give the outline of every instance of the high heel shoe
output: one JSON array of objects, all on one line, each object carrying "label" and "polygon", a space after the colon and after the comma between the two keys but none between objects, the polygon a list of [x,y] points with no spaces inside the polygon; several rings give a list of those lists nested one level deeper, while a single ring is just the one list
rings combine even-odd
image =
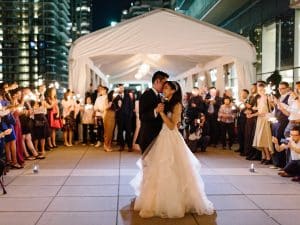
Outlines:
[{"label": "high heel shoe", "polygon": [[107,152],[112,152],[113,150],[109,147],[105,145],[104,146],[104,151]]}]

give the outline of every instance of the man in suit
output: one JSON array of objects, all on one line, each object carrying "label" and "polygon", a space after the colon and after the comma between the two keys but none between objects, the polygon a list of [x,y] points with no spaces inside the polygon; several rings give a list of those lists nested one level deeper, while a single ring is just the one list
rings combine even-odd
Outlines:
[{"label": "man in suit", "polygon": [[223,98],[219,97],[218,92],[215,87],[211,87],[210,86],[208,95],[207,95],[205,100],[207,109],[207,120],[209,124],[210,130],[210,144],[212,144],[214,148],[215,147],[217,146],[219,137],[220,135],[220,124],[218,120],[218,112],[222,103],[222,99]]},{"label": "man in suit", "polygon": [[[289,105],[291,104],[290,93],[290,88],[288,83],[283,81],[279,85],[279,89],[278,87],[279,93],[280,95],[278,99],[274,96],[274,101],[275,105],[273,113],[275,116],[277,120],[277,122],[271,124],[272,132],[272,136],[276,137],[279,141],[284,138],[284,131],[289,122],[288,116],[283,113],[278,105],[282,103],[288,106]],[[273,155],[272,154],[273,165],[276,167],[284,168],[286,164],[286,154],[284,151],[280,152],[275,151]]]},{"label": "man in suit", "polygon": [[162,112],[164,109],[164,105],[161,101],[159,93],[162,93],[163,86],[166,81],[169,77],[169,75],[161,71],[158,71],[153,74],[152,81],[152,88],[144,92],[141,97],[139,103],[139,112],[141,123],[141,125],[138,137],[138,142],[141,148],[143,154],[149,145],[156,137],[159,133],[162,127],[162,120],[158,112]]},{"label": "man in suit", "polygon": [[[120,147],[119,151],[123,151],[125,147],[125,141],[128,146],[128,151],[131,152],[132,150],[132,141],[133,137],[132,122],[133,115],[134,103],[130,96],[128,92],[124,90],[124,85],[122,84],[117,85],[118,90],[118,94],[113,101],[116,106],[116,117],[117,131],[118,129],[117,136],[117,141]],[[124,139],[124,130],[125,132],[125,140]]]}]

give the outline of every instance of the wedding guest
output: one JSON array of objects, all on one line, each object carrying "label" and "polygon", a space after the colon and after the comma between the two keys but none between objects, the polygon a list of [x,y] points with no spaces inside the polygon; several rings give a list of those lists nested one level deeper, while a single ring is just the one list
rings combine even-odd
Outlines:
[{"label": "wedding guest", "polygon": [[284,134],[285,137],[289,137],[289,133],[292,127],[296,125],[300,125],[300,81],[296,82],[296,84],[295,91],[290,93],[290,97],[291,103],[288,105],[279,102],[278,106],[283,113],[288,117],[289,122],[285,129]]},{"label": "wedding guest", "polygon": [[[45,113],[45,115],[47,119],[45,124],[46,134],[46,139],[45,150],[48,150],[46,151],[53,149],[54,147],[51,142],[51,130],[48,118],[49,118],[48,111],[48,109]],[[37,95],[37,100],[40,102],[45,102],[46,98],[46,90],[47,92],[46,85],[44,84],[40,84],[42,85],[39,85],[36,95]]]},{"label": "wedding guest", "polygon": [[210,140],[209,131],[209,125],[206,119],[206,117],[204,113],[200,113],[200,120],[201,136],[198,142],[198,147],[200,147],[201,152],[206,152],[206,149],[208,145]]},{"label": "wedding guest", "polygon": [[272,138],[273,142],[275,145],[275,149],[280,152],[284,151],[288,148],[290,149],[291,153],[291,161],[284,167],[283,171],[279,172],[278,174],[283,177],[295,177],[291,180],[294,181],[300,181],[300,126],[295,126],[291,129],[290,134],[290,139],[287,144],[281,143],[283,144],[280,144],[278,139],[275,137]]},{"label": "wedding guest", "polygon": [[188,140],[189,135],[189,131],[190,127],[189,126],[190,122],[188,112],[188,106],[190,99],[192,95],[192,93],[190,92],[186,92],[183,97],[183,119],[182,123],[184,127],[184,132],[183,130],[184,135],[183,135],[185,140]]},{"label": "wedding guest", "polygon": [[48,90],[48,94],[46,100],[46,104],[48,112],[48,120],[50,127],[51,131],[49,147],[57,147],[56,140],[56,138],[57,130],[62,128],[61,118],[59,110],[58,102],[55,88],[51,88]]},{"label": "wedding guest", "polygon": [[104,141],[104,131],[103,118],[105,110],[107,107],[108,103],[107,96],[108,88],[104,86],[100,85],[99,84],[98,91],[98,96],[96,100],[94,105],[95,117],[95,125],[97,129],[96,139],[97,143],[96,143],[95,147],[99,147]]},{"label": "wedding guest", "polygon": [[114,91],[113,90],[109,92],[107,97],[108,101],[108,105],[104,113],[104,150],[108,152],[112,151],[112,144],[114,131],[115,127],[116,119],[115,111],[117,107],[115,104],[114,99],[116,96]]},{"label": "wedding guest", "polygon": [[210,130],[210,136],[211,138],[210,143],[215,147],[217,146],[220,133],[220,125],[218,121],[217,120],[218,116],[218,112],[220,107],[222,103],[222,99],[219,96],[217,91],[215,87],[211,87],[207,96],[206,97],[206,101],[205,99],[207,106],[206,105],[207,111],[207,119],[209,124]]},{"label": "wedding guest", "polygon": [[224,103],[220,108],[218,112],[218,121],[220,122],[221,126],[221,138],[223,149],[226,149],[226,137],[228,134],[229,141],[228,145],[230,150],[232,146],[234,139],[234,120],[236,115],[234,111],[233,113],[233,106],[231,100],[231,98],[227,96],[226,95],[223,99]]},{"label": "wedding guest", "polygon": [[82,144],[84,145],[88,144],[88,139],[87,137],[89,133],[89,142],[90,144],[94,144],[95,143],[94,124],[94,110],[91,96],[87,96],[85,99],[85,105],[83,106],[82,119],[83,140],[83,142]]},{"label": "wedding guest", "polygon": [[269,102],[268,101],[268,97],[265,92],[265,87],[267,86],[263,83],[259,83],[257,86],[259,97],[257,100],[257,112],[253,114],[247,115],[248,119],[254,116],[257,116],[257,120],[254,139],[253,140],[253,147],[256,147],[257,149],[262,151],[262,159],[261,163],[266,165],[270,165],[272,164],[271,155],[273,152],[272,136],[271,131],[270,123],[268,120],[268,116],[267,114],[271,111]]},{"label": "wedding guest", "polygon": [[237,105],[238,112],[237,121],[237,132],[239,147],[239,149],[235,151],[241,153],[239,154],[243,156],[245,155],[244,150],[245,132],[246,126],[246,120],[247,120],[245,112],[246,110],[246,103],[248,99],[249,92],[247,89],[243,89],[240,94],[240,101]]},{"label": "wedding guest", "polygon": [[19,102],[19,99],[21,95],[21,91],[18,89],[16,89],[10,92],[11,96],[11,110],[15,121],[14,125],[14,129],[16,137],[16,141],[15,142],[16,146],[16,150],[18,163],[22,166],[24,166],[25,159],[24,157],[29,155],[25,147],[25,144],[23,143],[22,134],[21,125],[19,117],[20,114],[23,110],[23,104],[22,106]]},{"label": "wedding guest", "polygon": [[208,146],[210,137],[209,136],[209,125],[206,120],[205,114],[201,113],[200,113],[198,118],[195,119],[193,124],[190,128],[188,140],[187,142],[190,149],[194,154],[197,150],[199,147],[201,150],[201,152],[205,152],[207,147]]},{"label": "wedding guest", "polygon": [[192,90],[192,94],[188,102],[187,108],[185,114],[188,119],[189,122],[188,126],[193,126],[194,122],[194,120],[198,118],[199,114],[204,112],[205,110],[205,106],[204,102],[202,98],[199,94],[199,89],[196,87],[195,86]]},{"label": "wedding guest", "polygon": [[64,97],[61,103],[63,109],[62,113],[63,119],[63,134],[64,144],[67,148],[68,147],[72,146],[73,135],[73,131],[75,126],[74,109],[74,102],[72,96],[72,94],[70,90],[68,90],[68,91],[64,93]]},{"label": "wedding guest", "polygon": [[[117,140],[118,144],[120,147],[119,151],[123,151],[125,147],[125,143],[127,144],[129,153],[131,150],[132,152],[132,121],[134,104],[127,91],[125,93],[124,89],[124,85],[119,83],[118,88],[118,94],[114,100],[116,107],[116,120],[118,132],[117,136]],[[125,141],[124,138],[124,131],[125,133]]]},{"label": "wedding guest", "polygon": [[80,112],[82,107],[81,102],[80,95],[75,95],[74,91],[73,93],[74,111],[74,122],[75,120],[73,136],[74,136],[74,143],[77,144],[78,144],[81,137],[80,138],[81,122],[81,114]]},{"label": "wedding guest", "polygon": [[[278,100],[275,96],[273,98],[275,105],[273,112],[273,114],[277,120],[275,120],[277,121],[272,123],[272,136],[274,136],[279,140],[283,139],[284,137],[284,131],[288,124],[289,123],[288,116],[284,114],[284,113],[281,109],[280,104],[290,105],[291,104],[290,99],[290,93],[289,84],[286,82],[281,82],[278,89],[280,96]],[[274,153],[272,157],[274,168],[278,168],[276,167],[283,168],[286,164],[286,153],[284,152],[280,152],[274,151]]]},{"label": "wedding guest", "polygon": [[140,150],[140,148],[138,142],[137,144],[137,139],[140,127],[141,123],[140,125],[139,110],[139,100],[141,96],[141,92],[139,90],[137,93],[137,96],[135,100],[135,106],[134,110],[135,114],[135,121],[136,119],[135,126],[136,124],[135,129],[133,137],[133,150],[141,151]]},{"label": "wedding guest", "polygon": [[[256,108],[257,104],[257,100],[259,96],[257,92],[257,83],[253,83],[251,89],[251,94],[248,101],[247,101],[245,105],[246,109],[245,109],[244,113],[246,116],[245,136],[244,145],[244,153],[246,157],[247,160],[261,160],[261,151],[258,150],[252,146],[255,133],[257,118],[257,116],[251,114],[253,114],[257,112]],[[253,116],[248,116],[251,115]]]},{"label": "wedding guest", "polygon": [[48,128],[46,124],[47,122],[46,113],[47,109],[46,106],[45,101],[32,101],[31,106],[33,109],[34,118],[33,123],[33,131],[34,143],[35,149],[38,149],[38,146],[40,146],[40,152],[38,156],[36,157],[39,159],[45,159],[45,141],[47,137],[48,133]]},{"label": "wedding guest", "polygon": [[[30,89],[26,88],[24,88],[22,92],[22,97],[21,102],[23,102],[23,109],[19,117],[21,125],[22,133],[22,137],[24,148],[28,150],[25,152],[25,159],[31,160],[36,158],[38,155],[37,151],[34,146],[31,133],[33,132],[33,122],[32,124],[33,111],[28,100],[25,101],[24,99],[26,95],[26,93],[30,93]],[[28,151],[29,151],[31,155],[28,154]]]}]

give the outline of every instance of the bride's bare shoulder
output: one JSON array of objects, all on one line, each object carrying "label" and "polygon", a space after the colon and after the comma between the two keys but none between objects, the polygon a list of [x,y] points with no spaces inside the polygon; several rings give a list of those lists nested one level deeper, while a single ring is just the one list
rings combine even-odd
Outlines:
[{"label": "bride's bare shoulder", "polygon": [[182,104],[178,103],[174,106],[174,112],[181,112],[182,110]]}]

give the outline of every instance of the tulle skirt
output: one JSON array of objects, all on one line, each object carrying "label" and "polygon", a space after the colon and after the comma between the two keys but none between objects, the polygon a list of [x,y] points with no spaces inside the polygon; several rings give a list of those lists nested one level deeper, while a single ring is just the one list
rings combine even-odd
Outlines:
[{"label": "tulle skirt", "polygon": [[140,170],[133,180],[130,183],[135,190],[136,198],[134,206],[134,210],[140,211],[140,216],[146,218],[156,216],[164,218],[178,218],[182,217],[187,213],[197,213],[198,215],[207,214],[209,215],[214,213],[214,208],[212,203],[208,200],[206,196],[202,179],[199,172],[201,167],[198,160],[189,149],[181,135],[177,129],[171,130],[164,125],[159,135],[150,145],[141,159],[137,163]]}]

